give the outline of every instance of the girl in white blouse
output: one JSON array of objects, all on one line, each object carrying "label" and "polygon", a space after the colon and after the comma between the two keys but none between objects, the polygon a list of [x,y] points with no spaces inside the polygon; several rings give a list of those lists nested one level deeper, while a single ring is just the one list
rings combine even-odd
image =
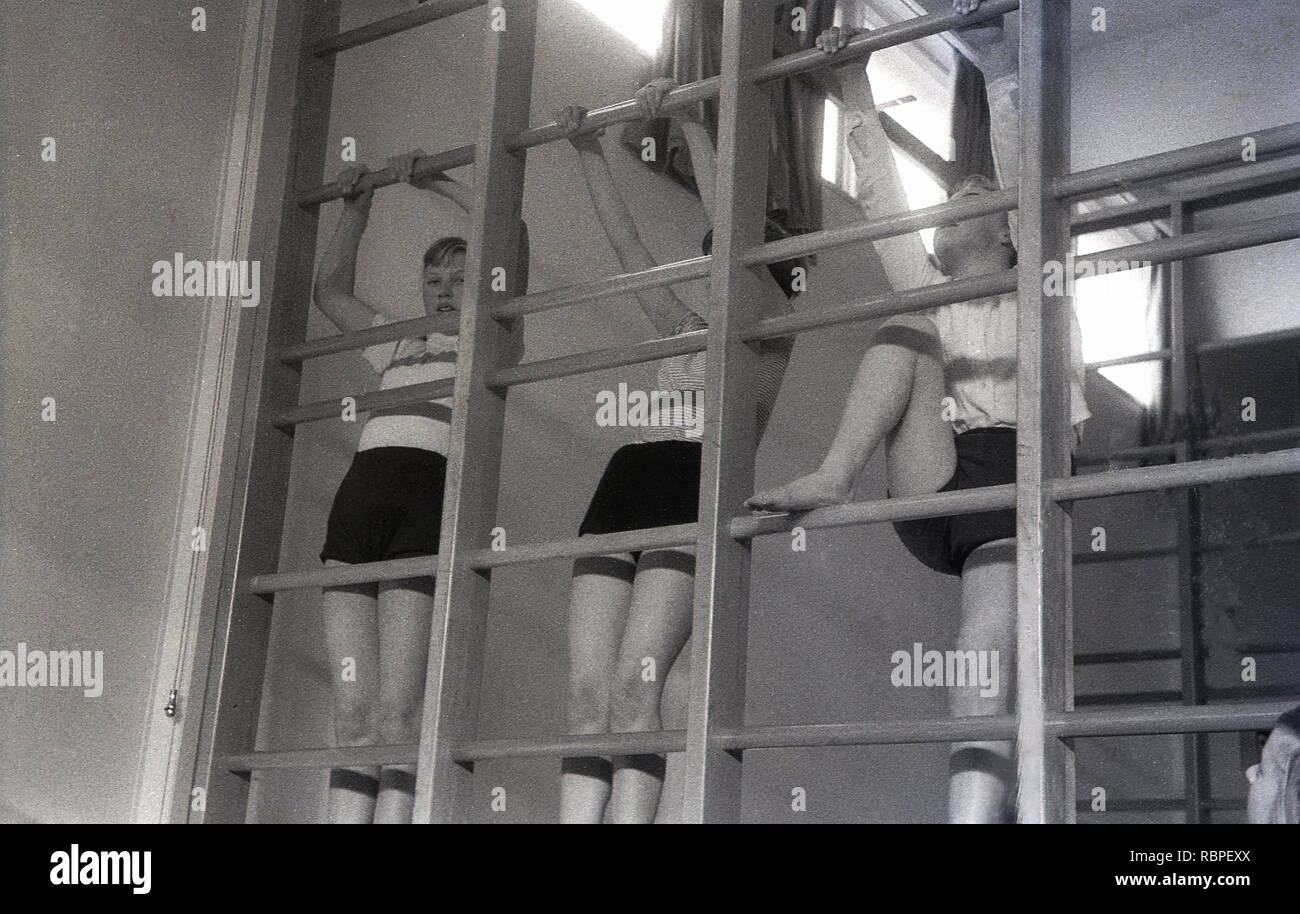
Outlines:
[{"label": "girl in white blouse", "polygon": [[[1016,482],[1017,295],[1007,294],[889,318],[883,322],[862,360],[834,439],[819,469],[785,485],[753,495],[746,504],[755,510],[798,512],[848,501],[857,475],[880,444],[886,445],[889,496],[910,496]],[[962,578],[961,620],[956,649],[997,652],[1004,680],[990,696],[977,688],[952,688],[949,703],[955,717],[1005,713],[1009,707],[1015,619],[1015,515],[1009,510],[895,523],[896,531],[909,551],[931,569]],[[934,237],[936,269],[916,233],[882,240],[874,244],[895,291],[1009,269],[1017,260],[1007,216],[994,214],[938,227]],[[862,60],[837,67],[849,114],[848,146],[858,175],[857,198],[868,219],[879,219],[908,209],[891,148],[879,121]],[[953,822],[987,822],[1002,819],[1013,774],[1009,742],[955,742],[950,762],[949,817]],[[989,74],[992,143],[1003,184],[1015,184],[1018,170],[1017,117],[1013,69]],[[1058,354],[1070,363],[1071,415],[1078,443],[1088,411],[1084,397],[1084,369],[1079,325],[1071,307],[1069,349]],[[990,192],[998,185],[980,175],[960,183],[950,199]],[[848,42],[853,30],[833,28],[819,36],[817,46],[833,54]]]}]

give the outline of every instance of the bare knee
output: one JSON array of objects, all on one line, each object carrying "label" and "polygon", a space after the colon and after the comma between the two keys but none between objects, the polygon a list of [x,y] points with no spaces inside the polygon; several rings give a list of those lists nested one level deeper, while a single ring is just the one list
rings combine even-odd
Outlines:
[{"label": "bare knee", "polygon": [[609,684],[590,677],[579,677],[570,683],[566,712],[569,731],[573,733],[602,733],[607,731],[609,722]]},{"label": "bare knee", "polygon": [[380,709],[379,734],[385,745],[401,745],[419,742],[421,718],[421,710],[418,706],[386,704]]},{"label": "bare knee", "polygon": [[664,729],[684,729],[687,721],[687,710],[689,695],[689,666],[678,660],[665,681],[663,693],[660,702],[660,717]]},{"label": "bare knee", "polygon": [[373,745],[378,742],[379,731],[373,711],[367,704],[341,702],[336,704],[333,716],[333,724],[336,746],[358,746]]},{"label": "bare knee", "polygon": [[615,677],[610,699],[610,729],[614,732],[629,732],[656,728],[659,724],[659,697],[653,681],[644,681],[639,668],[619,669]]}]

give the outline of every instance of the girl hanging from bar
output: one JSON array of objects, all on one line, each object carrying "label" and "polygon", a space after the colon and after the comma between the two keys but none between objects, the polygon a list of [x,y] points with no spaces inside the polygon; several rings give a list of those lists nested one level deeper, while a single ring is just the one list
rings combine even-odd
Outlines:
[{"label": "girl hanging from bar", "polygon": [[[333,703],[335,746],[417,744],[422,714],[427,649],[433,610],[434,578],[422,576],[323,588],[322,612]],[[327,565],[355,564],[433,555],[438,552],[452,399],[444,398],[372,411],[362,431],[356,455],[333,500],[321,559]],[[377,374],[381,391],[454,377],[466,250],[464,238],[449,236],[438,239],[425,251],[419,274],[424,315],[440,319],[435,331],[424,336],[375,344],[361,353]],[[345,195],[340,222],[318,268],[314,302],[342,332],[354,332],[403,319],[375,309],[354,294],[357,253],[373,198],[365,166],[353,166],[342,171],[336,182]],[[337,823],[409,823],[414,797],[414,766],[332,770],[329,793],[329,821]],[[424,153],[418,150],[388,160],[401,181],[447,198],[468,213],[468,188],[446,175],[414,176],[415,163]],[[522,357],[522,324],[516,325],[511,362]],[[520,224],[521,264],[527,265],[527,233]]]},{"label": "girl hanging from bar", "polygon": [[[568,731],[577,735],[684,728],[694,584],[694,549],[685,547],[577,559],[573,568],[569,623]],[[621,447],[610,459],[579,530],[581,536],[693,523],[697,520],[701,456],[700,433],[703,403],[705,352],[668,358],[659,365],[657,389],[674,403],[657,425],[641,429],[641,441]],[[569,823],[646,822],[673,817],[668,791],[662,791],[667,760],[660,755],[564,759],[561,792],[561,820]],[[597,214],[624,271],[642,271],[656,266],[611,175],[598,133],[571,134]],[[635,293],[641,308],[660,336],[676,336],[706,329],[707,321],[666,286]],[[763,342],[756,381],[757,421],[760,436],[776,399],[790,353],[790,340]],[[696,120],[682,120],[699,193],[710,221],[714,210],[716,157],[707,128]],[[752,305],[758,318],[790,313],[798,261],[786,261],[762,271],[766,294]],[[645,86],[636,97],[644,115],[652,118],[675,81],[662,77]],[[556,118],[572,132],[579,128],[584,109],[568,107]],[[785,234],[769,222],[768,240]],[[704,253],[711,252],[712,231],[702,240]]]},{"label": "girl hanging from bar", "polygon": [[[849,501],[855,478],[879,446],[886,445],[888,496],[913,496],[1014,483],[1016,478],[1017,295],[1011,293],[888,318],[878,329],[861,362],[835,436],[819,470],[782,486],[755,494],[746,504],[754,510],[799,512]],[[992,696],[977,687],[952,689],[950,703],[953,716],[983,716],[1008,712],[1012,691],[1016,596],[1014,511],[1001,511],[897,522],[894,527],[907,549],[930,569],[962,577],[962,591],[958,651],[997,651],[1003,680]],[[1010,269],[1016,263],[1013,228],[1004,214],[994,214],[938,227],[934,239],[936,269],[916,233],[874,242],[895,291]],[[908,210],[893,154],[877,114],[862,59],[835,68],[843,89],[849,128],[847,142],[857,174],[856,197],[869,220]],[[1009,742],[955,742],[950,760],[949,817],[952,822],[1001,821],[1014,775]],[[1018,115],[1015,103],[1015,63],[1002,46],[987,71],[994,157],[1005,185],[1015,185],[1018,168]],[[1080,328],[1071,308],[1070,358],[1071,362],[1071,415],[1077,447],[1088,411],[1083,394],[1084,372]],[[997,190],[990,178],[973,174],[957,186],[950,201]],[[846,46],[854,30],[831,28],[818,37],[818,46],[831,55]]]}]

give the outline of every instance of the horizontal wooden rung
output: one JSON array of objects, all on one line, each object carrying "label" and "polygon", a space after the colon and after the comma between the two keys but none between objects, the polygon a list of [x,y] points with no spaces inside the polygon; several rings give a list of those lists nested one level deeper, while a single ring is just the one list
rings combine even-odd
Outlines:
[{"label": "horizontal wooden rung", "polygon": [[866,241],[876,241],[946,224],[1013,210],[1017,208],[1018,190],[1014,188],[985,193],[864,222],[792,236],[765,243],[746,251],[742,260],[748,267],[777,262]]},{"label": "horizontal wooden rung", "polygon": [[783,337],[811,330],[850,323],[867,321],[924,310],[944,305],[1014,292],[1017,288],[1016,270],[1010,269],[1001,272],[980,275],[949,282],[917,287],[861,303],[799,312],[758,321],[742,332],[742,338],[748,341]]},{"label": "horizontal wooden rung", "polygon": [[1014,508],[1016,499],[1015,483],[914,496],[879,499],[834,506],[795,514],[770,514],[733,517],[730,527],[731,536],[739,540],[751,539],[756,536],[788,532],[797,526],[806,529],[822,529],[976,513]]},{"label": "horizontal wooden rung", "polygon": [[[718,730],[712,743],[718,748],[730,751],[761,749],[913,744],[1012,739],[1016,731],[1014,714],[990,716],[909,720],[889,719],[847,723],[746,727]],[[1277,718],[1300,702],[1298,697],[1292,699],[1193,706],[1175,705],[1124,706],[1046,715],[1047,732],[1060,738],[1077,737],[1270,730]],[[685,751],[685,730],[469,741],[452,748],[452,758],[460,763],[490,759],[657,754]],[[241,753],[224,756],[220,766],[231,771],[373,767],[417,764],[419,746],[407,745],[324,748]]]},{"label": "horizontal wooden rung", "polygon": [[308,570],[256,575],[249,579],[245,588],[249,593],[266,594],[301,588],[370,583],[410,578],[435,576],[438,568],[438,555],[433,555],[365,563],[324,566]]},{"label": "horizontal wooden rung", "polygon": [[1300,150],[1300,122],[1287,125],[1242,133],[1218,140],[1144,157],[1140,157],[1059,177],[1052,182],[1052,191],[1059,198],[1091,196],[1124,188],[1131,184],[1192,172],[1198,169],[1241,162],[1244,136],[1255,140],[1255,151],[1258,159]]},{"label": "horizontal wooden rung", "polygon": [[459,332],[459,314],[440,314],[393,322],[361,330],[313,339],[287,347],[280,353],[279,360],[285,364],[296,364],[308,359],[351,350],[362,349],[381,343],[439,333],[453,335]]},{"label": "horizontal wooden rung", "polygon": [[1133,735],[1137,736],[1193,733],[1228,732],[1271,729],[1280,715],[1300,704],[1300,695],[1289,699],[1246,702],[1226,702],[1202,705],[1138,705],[1097,708],[1081,711],[1046,713],[1045,726],[1048,733],[1059,738]]},{"label": "horizontal wooden rung", "polygon": [[[745,727],[718,730],[711,742],[716,748],[731,751],[763,749],[915,744],[1014,739],[1017,719],[1011,713],[991,716],[928,719],[885,719],[846,723]],[[1047,715],[1049,732],[1058,737],[1240,731],[1271,728],[1277,717],[1294,706],[1297,700],[1290,703],[1275,701],[1194,706],[1174,705],[1125,706]],[[485,741],[474,741],[453,749],[453,759],[464,762],[493,758],[546,757],[580,757],[587,755],[667,753],[684,749],[684,731],[655,732]]]},{"label": "horizontal wooden rung", "polygon": [[487,383],[489,387],[503,387],[573,376],[611,368],[656,361],[667,357],[705,351],[709,332],[701,330],[669,337],[634,344],[525,363],[496,371],[489,376]]},{"label": "horizontal wooden rung", "polygon": [[424,4],[413,10],[381,19],[338,34],[317,44],[313,51],[316,57],[328,56],[444,18],[484,5],[486,0],[428,0]]},{"label": "horizontal wooden rung", "polygon": [[[729,532],[738,540],[787,532],[798,526],[807,529],[824,529],[1011,509],[1015,508],[1015,483],[924,495],[880,499],[822,508],[798,514],[743,515],[732,518]],[[1059,501],[1103,497],[1241,479],[1300,473],[1300,448],[1285,451],[1115,471],[1047,481],[1048,491]],[[605,555],[659,548],[672,548],[695,544],[696,525],[684,525],[527,544],[500,550],[480,549],[469,552],[467,560],[471,567],[483,569],[551,560]]]},{"label": "horizontal wooden rung", "polygon": [[1300,473],[1300,447],[1277,451],[1146,467],[1132,468],[1044,481],[1048,496],[1059,502],[1219,483]]},{"label": "horizontal wooden rung", "polygon": [[464,763],[491,759],[556,757],[563,758],[598,757],[612,755],[647,755],[664,754],[685,751],[685,730],[673,730],[589,735],[569,735],[553,737],[485,740],[470,741],[453,747],[451,754],[455,761]]},{"label": "horizontal wooden rung", "polygon": [[[424,401],[451,397],[454,391],[454,378],[350,395],[355,401],[355,412],[360,413]],[[341,398],[314,402],[290,409],[272,418],[272,424],[278,428],[288,428],[307,422],[341,417],[343,408]]]},{"label": "horizontal wooden rung", "polygon": [[737,728],[717,731],[713,744],[718,748],[733,751],[750,749],[803,748],[843,746],[892,745],[980,740],[1004,740],[1014,738],[1016,731],[1014,714],[975,717],[909,720],[889,719],[849,723],[751,727]]},{"label": "horizontal wooden rung", "polygon": [[557,309],[585,302],[706,278],[711,271],[711,256],[705,255],[594,281],[570,285],[514,297],[492,307],[493,317],[510,318]]},{"label": "horizontal wooden rung", "polygon": [[1020,9],[1020,0],[985,0],[976,11],[961,13],[949,10],[910,18],[855,35],[833,57],[817,49],[803,50],[782,56],[741,75],[748,81],[757,83],[791,76],[825,67],[832,59],[836,65],[868,55],[874,52],[996,18]]},{"label": "horizontal wooden rung", "polygon": [[229,771],[241,772],[280,769],[317,769],[378,767],[388,765],[415,765],[418,760],[418,743],[384,746],[340,747],[239,753],[227,755],[221,759],[219,767]]},{"label": "horizontal wooden rung", "polygon": [[1260,246],[1291,240],[1300,237],[1300,212],[1291,212],[1278,216],[1258,219],[1227,226],[1128,245],[1090,254],[1086,259],[1092,261],[1107,260],[1113,267],[1107,272],[1115,272]]},{"label": "horizontal wooden rung", "polygon": [[[475,146],[463,146],[418,159],[412,172],[414,177],[429,177],[445,171],[474,163]],[[330,183],[316,187],[300,195],[297,202],[300,207],[309,208],[345,196],[334,183]],[[399,183],[399,175],[393,167],[387,167],[367,173],[357,184],[358,191],[368,189],[373,190]]]},{"label": "horizontal wooden rung", "polygon": [[569,559],[619,554],[631,552],[694,546],[697,538],[697,527],[694,523],[641,530],[576,537],[556,541],[526,544],[498,550],[482,549],[471,551],[466,558],[471,568],[486,569],[558,559]]}]

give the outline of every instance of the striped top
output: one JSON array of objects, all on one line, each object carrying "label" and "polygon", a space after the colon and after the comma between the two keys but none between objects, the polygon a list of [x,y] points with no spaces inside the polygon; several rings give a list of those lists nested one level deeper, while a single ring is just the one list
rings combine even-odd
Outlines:
[{"label": "striped top", "polygon": [[[703,432],[706,352],[702,351],[663,359],[657,373],[657,391],[651,392],[650,402],[661,408],[652,410],[651,422],[640,427],[638,439],[643,442],[674,440],[699,440]],[[755,381],[756,408],[760,429],[765,425],[777,398],[792,349],[792,341],[788,339],[762,341]],[[692,310],[675,326],[671,337],[707,329],[708,323]]]},{"label": "striped top", "polygon": [[[441,380],[454,377],[458,337],[434,333],[427,336],[386,342],[365,348],[361,353],[380,376],[379,390],[384,390]],[[362,433],[357,451],[383,447],[411,447],[429,450],[446,455],[449,445],[452,398],[441,398],[372,411]],[[376,314],[372,327],[392,323],[391,318]]]}]

